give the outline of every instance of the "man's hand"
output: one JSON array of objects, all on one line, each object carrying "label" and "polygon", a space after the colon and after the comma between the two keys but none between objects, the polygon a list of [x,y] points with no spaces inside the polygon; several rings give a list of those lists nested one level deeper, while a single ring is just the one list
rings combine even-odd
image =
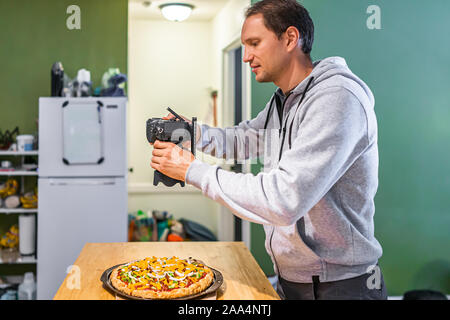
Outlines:
[{"label": "man's hand", "polygon": [[170,142],[162,142],[157,139],[153,145],[154,149],[152,153],[153,156],[151,160],[151,167],[167,176],[180,181],[185,181],[185,176],[188,169],[190,165],[195,159],[194,155],[187,150],[185,150]]}]

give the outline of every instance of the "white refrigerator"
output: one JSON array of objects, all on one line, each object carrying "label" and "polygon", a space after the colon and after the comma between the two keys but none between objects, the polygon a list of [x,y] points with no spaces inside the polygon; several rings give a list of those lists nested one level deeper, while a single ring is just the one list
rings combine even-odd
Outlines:
[{"label": "white refrigerator", "polygon": [[76,285],[82,283],[83,271],[72,267],[86,243],[127,242],[127,162],[126,131],[127,99],[122,97],[118,98],[89,97],[83,98],[58,98],[39,98],[39,154],[38,203],[39,207],[37,227],[37,299],[52,299],[61,285],[68,271],[72,270],[71,277],[81,277],[71,282],[72,290],[83,290]]}]

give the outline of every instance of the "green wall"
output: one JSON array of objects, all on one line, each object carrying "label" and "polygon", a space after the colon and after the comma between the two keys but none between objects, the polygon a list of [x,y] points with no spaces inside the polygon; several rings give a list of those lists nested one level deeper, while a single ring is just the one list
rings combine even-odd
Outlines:
[{"label": "green wall", "polygon": [[[36,121],[38,117],[38,97],[51,95],[51,83],[50,72],[53,62],[61,61],[68,76],[74,79],[79,69],[84,68],[90,71],[94,87],[101,85],[101,76],[110,67],[118,67],[123,73],[127,72],[128,0],[0,0],[0,112],[0,129],[4,131],[19,126],[20,133],[37,133]],[[69,16],[66,12],[68,5],[78,5],[81,10],[81,30],[67,30],[66,21]],[[0,237],[13,223],[17,223],[17,216],[8,216],[0,214]],[[12,266],[6,270],[3,265],[0,274],[22,272],[18,266]]]},{"label": "green wall", "polygon": [[[38,96],[50,96],[51,90],[50,70],[54,62],[61,61],[67,74],[72,78],[76,77],[77,71],[82,68],[90,70],[94,86],[100,85],[101,77],[108,67],[119,67],[122,72],[127,72],[127,31],[128,7],[128,0],[0,0],[0,59],[1,65],[0,94],[0,126],[2,130],[18,125],[22,133],[34,133],[36,129],[35,121],[38,115]],[[81,30],[68,30],[65,23],[70,14],[66,13],[67,7],[73,4],[81,8]]]},{"label": "green wall", "polygon": [[[364,80],[373,91],[376,101],[375,108],[378,120],[380,165],[379,170],[379,189],[376,197],[375,234],[381,243],[384,251],[380,263],[390,295],[401,295],[408,290],[420,288],[431,288],[450,293],[450,150],[449,146],[450,136],[450,43],[448,39],[450,2],[446,0],[437,0],[426,2],[415,0],[339,0],[305,0],[300,1],[309,11],[315,24],[315,40],[312,53],[313,61],[335,55],[344,57],[352,71]],[[263,108],[274,89],[273,85],[257,83],[253,78],[252,107],[254,116]],[[273,273],[271,266],[263,247],[264,236],[260,226],[253,225],[252,245],[254,253],[266,272]],[[381,10],[381,30],[369,30],[365,22],[371,14],[366,13],[368,6],[377,4]]]}]

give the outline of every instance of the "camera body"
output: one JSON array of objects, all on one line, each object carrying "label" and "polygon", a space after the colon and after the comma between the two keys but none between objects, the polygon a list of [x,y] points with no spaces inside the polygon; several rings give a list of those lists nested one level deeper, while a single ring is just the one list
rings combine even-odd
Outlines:
[{"label": "camera body", "polygon": [[154,143],[156,140],[178,144],[180,140],[186,141],[191,139],[190,135],[191,127],[189,123],[185,121],[181,122],[182,121],[172,119],[170,120],[164,120],[160,118],[152,118],[147,121],[147,138],[150,143]]},{"label": "camera body", "polygon": [[[169,108],[168,109],[171,113],[175,115],[175,119],[166,120],[159,118],[152,118],[147,120],[146,127],[146,133],[147,139],[150,143],[154,143],[156,140],[173,143],[182,147],[183,142],[190,141],[191,143],[191,152],[195,157],[196,137],[195,138],[196,130],[196,126],[197,118],[192,118],[192,123],[189,123],[179,116]],[[156,187],[160,181],[166,186],[171,187],[178,183],[183,187],[185,186],[185,182],[171,178],[158,171],[155,171],[153,183]]]}]

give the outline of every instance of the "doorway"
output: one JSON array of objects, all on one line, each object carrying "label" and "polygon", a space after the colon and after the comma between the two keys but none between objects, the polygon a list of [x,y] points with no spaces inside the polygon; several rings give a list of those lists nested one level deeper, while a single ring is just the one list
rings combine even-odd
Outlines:
[{"label": "doorway", "polygon": [[[250,84],[251,78],[250,69],[242,62],[243,52],[239,37],[234,42],[224,49],[223,54],[224,77],[223,80],[223,102],[222,115],[224,123],[224,127],[234,126],[245,120],[250,119],[251,112],[250,105]],[[243,241],[250,250],[250,223],[235,216],[227,209],[222,206],[221,217],[221,225],[224,233],[224,237],[229,241]],[[238,163],[236,159],[229,169],[234,172],[239,173],[250,173],[250,161],[242,163]]]}]

